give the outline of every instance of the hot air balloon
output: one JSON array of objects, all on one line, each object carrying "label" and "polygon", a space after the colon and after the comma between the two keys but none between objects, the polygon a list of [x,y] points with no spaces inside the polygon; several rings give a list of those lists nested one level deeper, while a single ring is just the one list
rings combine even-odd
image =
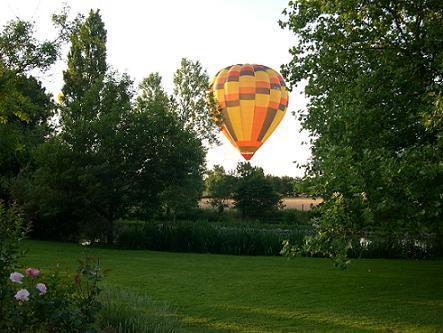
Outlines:
[{"label": "hot air balloon", "polygon": [[255,153],[274,131],[282,120],[288,105],[288,91],[282,76],[274,70],[266,66],[254,64],[239,64],[224,68],[218,72],[211,82],[210,89],[217,103],[222,115],[221,131],[246,160],[250,160]]}]

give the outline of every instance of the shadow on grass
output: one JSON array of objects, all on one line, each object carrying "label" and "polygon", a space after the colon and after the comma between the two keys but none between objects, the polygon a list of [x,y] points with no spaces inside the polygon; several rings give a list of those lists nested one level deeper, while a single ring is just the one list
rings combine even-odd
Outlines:
[{"label": "shadow on grass", "polygon": [[[351,332],[362,333],[385,332],[439,332],[441,327],[427,323],[420,324],[412,318],[410,323],[379,320],[375,320],[367,316],[352,314],[347,315],[334,312],[324,312],[303,310],[289,311],[282,309],[268,309],[260,307],[230,305],[214,306],[217,317],[204,317],[195,315],[182,317],[183,322],[187,325],[192,328],[191,332],[213,332],[224,333],[231,332],[235,333],[246,332],[250,333],[301,332]],[[254,319],[260,316],[260,322],[269,322],[269,325],[259,325]],[[233,320],[220,320],[220,317],[229,318]]]}]

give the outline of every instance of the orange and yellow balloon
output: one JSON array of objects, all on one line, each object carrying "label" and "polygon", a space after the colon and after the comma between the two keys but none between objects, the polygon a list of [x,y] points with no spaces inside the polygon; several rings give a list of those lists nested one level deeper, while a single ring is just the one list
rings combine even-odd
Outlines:
[{"label": "orange and yellow balloon", "polygon": [[274,131],[282,120],[288,105],[288,91],[282,76],[274,70],[266,66],[254,64],[239,64],[224,68],[217,73],[211,83],[210,90],[213,94],[222,113],[223,121],[221,125],[222,132],[239,151],[246,160],[250,160],[255,153]]}]

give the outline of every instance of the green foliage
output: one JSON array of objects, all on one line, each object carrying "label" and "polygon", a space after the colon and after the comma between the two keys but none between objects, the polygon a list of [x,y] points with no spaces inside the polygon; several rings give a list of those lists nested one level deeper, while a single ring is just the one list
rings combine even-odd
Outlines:
[{"label": "green foliage", "polygon": [[303,255],[317,255],[329,257],[334,260],[334,265],[344,270],[350,262],[347,258],[348,254],[348,250],[352,247],[352,242],[351,238],[354,234],[348,235],[349,230],[345,227],[349,227],[350,213],[346,208],[343,196],[338,193],[334,195],[334,200],[329,200],[324,204],[320,223],[316,224],[316,233],[312,236],[306,236],[304,244],[300,248],[292,247],[287,240],[283,244],[282,255],[289,256],[300,254]]},{"label": "green foliage", "polygon": [[[35,234],[46,237],[73,239],[83,236],[113,243],[113,221],[128,215],[147,217],[160,210],[164,207],[175,216],[179,212],[195,205],[201,192],[203,166],[205,153],[200,142],[190,130],[184,129],[182,124],[171,110],[171,104],[161,85],[161,77],[157,74],[151,74],[141,83],[139,96],[133,104],[132,82],[127,75],[118,75],[108,70],[106,59],[106,32],[99,11],[91,11],[86,18],[78,17],[76,22],[66,29],[70,34],[71,49],[68,55],[68,66],[64,74],[64,84],[59,106],[61,131],[48,139],[34,154],[37,171],[24,173],[17,183],[16,194],[29,214],[37,214],[37,225]],[[63,26],[67,18],[58,17]]]},{"label": "green foliage", "polygon": [[174,95],[172,111],[176,113],[179,120],[185,128],[194,132],[200,140],[206,140],[211,143],[218,143],[217,138],[218,128],[221,118],[221,114],[218,109],[214,106],[215,101],[210,95],[208,99],[207,92],[209,88],[209,77],[206,71],[198,60],[194,61],[184,58],[182,58],[180,66],[174,74]]},{"label": "green foliage", "polygon": [[[289,257],[298,256],[318,256],[331,258],[335,266],[341,269],[346,269],[351,262],[350,258],[417,258],[438,257],[443,254],[441,245],[442,239],[439,234],[423,234],[409,233],[405,230],[388,231],[384,228],[375,229],[367,228],[362,230],[360,225],[350,222],[362,211],[366,211],[359,217],[372,220],[367,200],[363,194],[355,198],[351,206],[350,201],[346,201],[341,194],[335,193],[332,198],[323,204],[320,209],[320,218],[316,217],[311,221],[315,231],[305,235],[304,241],[298,244],[294,244],[287,240],[283,242],[282,255]],[[366,225],[371,223],[363,221]],[[354,229],[350,228],[352,224]]]},{"label": "green foliage", "polygon": [[266,177],[272,184],[273,189],[274,191],[282,196],[292,196],[297,192],[301,193],[300,192],[296,190],[301,181],[299,178],[297,178],[286,176],[281,176],[283,177],[276,176],[266,175]]},{"label": "green foliage", "polygon": [[[276,203],[277,198],[283,196],[291,196],[295,194],[295,187],[301,183],[301,179],[285,176],[281,177],[268,175],[265,176],[261,168],[253,168],[249,163],[240,163],[235,171],[226,172],[222,166],[214,165],[212,169],[206,172],[204,197],[208,197],[208,202],[218,213],[220,218],[226,207],[228,207],[230,202],[235,196],[239,199],[240,193],[237,191],[241,191],[245,200],[242,204],[248,211],[257,211],[253,214],[247,213],[244,218],[258,218],[265,220],[280,213],[275,208],[279,208],[279,202]],[[255,178],[251,177],[248,181],[246,179],[255,174]],[[257,210],[260,205],[266,206]],[[251,207],[246,208],[246,204]],[[239,211],[243,214],[243,209]]]},{"label": "green foliage", "polygon": [[[67,70],[63,72],[64,84],[62,91],[63,93],[63,101],[65,105],[70,106],[62,115],[64,119],[65,126],[69,126],[71,121],[77,116],[84,118],[97,116],[95,111],[91,106],[97,105],[99,100],[97,95],[103,87],[104,82],[108,67],[106,61],[106,31],[98,9],[96,12],[91,10],[88,16],[81,24],[77,30],[73,31],[70,37],[71,47],[68,55]],[[81,101],[91,103],[84,105],[79,105],[75,108],[73,104],[80,104]],[[78,114],[75,113],[82,112]]]},{"label": "green foliage", "polygon": [[227,200],[232,198],[233,194],[235,190],[236,182],[235,175],[227,174],[222,166],[214,165],[213,169],[207,172],[207,176],[205,180],[206,191],[206,195],[210,197],[210,203],[213,208],[216,209],[219,214],[223,213],[224,209],[228,207]]},{"label": "green foliage", "polygon": [[147,77],[143,79],[139,86],[139,96],[137,97],[136,104],[137,109],[141,110],[156,106],[164,108],[170,104],[169,98],[167,94],[164,90],[162,86],[162,79],[159,73],[150,73]]},{"label": "green foliage", "polygon": [[18,19],[9,22],[4,26],[0,34],[0,67],[5,67],[17,74],[22,74],[30,71],[34,69],[47,70],[57,60],[59,45],[56,41],[45,41],[41,42],[36,39],[34,27],[33,23]]},{"label": "green foliage", "polygon": [[[63,276],[58,272],[46,275],[32,267],[23,272],[21,281],[17,282],[11,281],[6,282],[8,293],[4,303],[4,311],[0,328],[12,333],[19,332],[29,333],[34,332],[92,333],[96,332],[95,325],[96,317],[100,304],[97,298],[100,291],[98,283],[101,279],[100,267],[93,259],[88,257],[80,261],[79,269],[74,279],[67,276]],[[20,292],[26,292],[25,297],[19,297]]]},{"label": "green foliage", "polygon": [[280,197],[273,189],[272,184],[265,176],[262,169],[258,167],[253,167],[247,162],[243,163],[240,163],[237,167],[238,178],[233,198],[235,202],[235,206],[241,213],[243,217],[262,217],[268,214],[270,214],[277,209],[280,202]]},{"label": "green foliage", "polygon": [[25,169],[33,169],[32,151],[43,142],[50,130],[48,121],[53,114],[53,106],[48,95],[40,82],[32,76],[27,74],[32,70],[46,70],[56,61],[59,45],[56,41],[47,41],[41,42],[36,39],[33,23],[17,19],[6,24],[0,33],[0,166],[0,199],[8,202],[12,201],[11,192],[19,173]]},{"label": "green foliage", "polygon": [[[204,165],[205,151],[200,140],[188,129],[184,128],[182,123],[171,109],[171,105],[161,83],[161,77],[157,74],[150,74],[141,84],[135,107],[136,111],[133,115],[128,140],[129,154],[128,158],[135,166],[134,172],[137,178],[133,178],[133,187],[138,189],[137,196],[141,206],[146,210],[158,209],[158,205],[162,207],[175,218],[177,214],[195,207],[202,191],[202,177]],[[157,206],[151,204],[157,202]]]},{"label": "green foliage", "polygon": [[311,211],[304,211],[293,209],[282,209],[284,210],[279,210],[276,214],[275,212],[275,217],[280,218],[282,223],[286,225],[290,225],[293,224],[310,226],[312,223],[312,218],[316,215]]},{"label": "green foliage", "polygon": [[[107,70],[106,55],[106,32],[99,11],[91,11],[88,16],[81,24],[78,29],[74,31],[70,37],[71,47],[68,55],[67,70],[63,72],[64,83],[61,99],[61,124],[63,128],[62,138],[76,150],[87,152],[91,152],[94,148],[97,132],[90,129],[100,125],[101,116],[107,116],[113,113],[105,108],[105,101],[117,102],[119,99],[109,95],[102,99],[101,95],[109,92],[109,88],[115,88],[115,82],[112,77],[108,77],[108,89],[105,88]],[[123,103],[131,97],[122,97]],[[114,113],[123,111],[114,109]]]},{"label": "green foliage", "polygon": [[119,77],[115,74],[107,72],[106,57],[106,33],[99,12],[91,12],[70,35],[71,47],[68,57],[68,68],[64,73],[64,84],[60,107],[60,115],[61,131],[48,140],[36,153],[37,171],[24,179],[21,188],[21,201],[25,203],[30,212],[39,212],[39,218],[55,221],[67,218],[72,230],[78,229],[78,225],[89,225],[95,220],[90,234],[97,234],[112,241],[112,221],[126,209],[125,191],[127,185],[124,176],[124,151],[127,138],[127,121],[131,107],[130,101],[132,96],[130,89],[132,83],[126,75]]},{"label": "green foliage", "polygon": [[[60,13],[52,16],[60,31],[58,39],[52,42],[39,42],[34,36],[33,24],[18,20],[7,25],[0,35],[0,95],[0,198],[9,201],[15,199],[24,207],[26,214],[35,221],[34,236],[73,240],[85,233],[88,238],[113,241],[113,221],[126,215],[148,217],[164,209],[174,216],[195,207],[202,190],[202,176],[204,165],[205,151],[197,134],[199,130],[185,114],[196,113],[202,120],[205,110],[199,108],[204,104],[208,77],[198,62],[184,63],[176,78],[176,103],[172,102],[161,86],[161,76],[152,73],[140,84],[140,94],[133,104],[132,82],[127,75],[119,75],[109,70],[106,57],[106,31],[99,11],[90,11],[86,17],[79,15],[72,21],[68,21],[68,12],[66,8]],[[60,122],[56,130],[48,125],[54,106],[40,83],[24,74],[32,69],[45,70],[56,59],[61,40],[68,40],[70,44],[66,69],[63,73],[64,83],[57,107]],[[197,80],[197,84],[186,82],[190,77]]]},{"label": "green foliage", "polygon": [[9,271],[14,268],[21,253],[20,248],[21,243],[29,231],[30,225],[25,223],[21,212],[16,204],[8,207],[0,200],[0,257],[0,265],[1,277],[3,278],[7,275],[9,275]]},{"label": "green foliage", "polygon": [[44,141],[45,137],[49,134],[51,129],[48,122],[53,113],[54,108],[49,96],[40,82],[28,73],[33,70],[45,71],[56,61],[60,45],[58,41],[39,41],[35,36],[34,23],[17,19],[6,24],[0,33],[0,167],[0,199],[10,202],[14,200],[12,192],[16,184],[17,177],[21,172],[33,170],[35,166],[32,156],[33,150]]},{"label": "green foliage", "polygon": [[178,184],[173,184],[169,185],[161,192],[159,196],[162,203],[166,212],[166,216],[172,215],[174,222],[176,219],[178,214],[185,213],[191,209],[196,208],[197,202],[200,197],[202,186],[201,178],[197,176],[193,179],[188,178],[184,178],[182,182]]},{"label": "green foliage", "polygon": [[166,304],[159,304],[154,302],[151,298],[144,294],[140,294],[126,289],[108,287],[103,290],[100,296],[102,306],[98,318],[97,323],[102,333],[173,333],[181,331],[181,325],[179,320],[174,313],[172,308]]},{"label": "green foliage", "polygon": [[[8,310],[7,306],[10,302],[9,298],[11,295],[11,289],[8,283],[9,274],[18,266],[18,259],[24,255],[24,254],[20,247],[24,238],[29,231],[29,225],[27,225],[22,217],[21,212],[15,204],[8,208],[1,200],[0,203],[0,318],[5,318]],[[0,324],[0,332],[3,328],[1,322]]]},{"label": "green foliage", "polygon": [[101,279],[100,266],[91,258],[87,257],[81,261],[75,279],[63,277],[57,272],[47,275],[42,274],[39,270],[32,268],[16,271],[19,266],[18,260],[25,254],[21,249],[22,242],[29,229],[16,205],[9,207],[0,202],[0,318],[0,331],[13,333],[42,332],[59,332],[74,333],[95,332],[94,325],[96,313],[100,307],[97,297],[100,291],[97,284]]},{"label": "green foliage", "polygon": [[[406,231],[412,234],[441,233],[443,176],[441,161],[443,155],[442,116],[441,102],[443,45],[440,37],[443,32],[443,5],[437,1],[418,2],[414,1],[375,2],[348,1],[332,2],[320,0],[312,1],[291,1],[284,13],[287,17],[280,25],[296,33],[296,43],[291,49],[292,60],[281,69],[291,86],[307,80],[305,92],[309,99],[307,111],[298,113],[304,128],[311,133],[312,161],[306,168],[312,192],[324,198],[326,203],[320,209],[320,230],[332,229],[323,240],[326,248],[333,246],[331,236],[345,249],[360,232],[371,230]],[[337,206],[335,192],[342,202]],[[365,196],[365,203],[361,204],[360,196]]]}]

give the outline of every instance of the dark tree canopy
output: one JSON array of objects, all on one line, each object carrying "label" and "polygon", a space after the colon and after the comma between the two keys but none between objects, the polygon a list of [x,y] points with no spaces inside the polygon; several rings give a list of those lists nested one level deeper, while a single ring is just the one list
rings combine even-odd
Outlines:
[{"label": "dark tree canopy", "polygon": [[[125,148],[126,133],[125,128],[131,109],[132,83],[126,75],[118,76],[114,73],[107,72],[106,59],[106,33],[104,25],[98,12],[91,11],[87,18],[78,23],[78,29],[73,30],[70,37],[71,47],[68,57],[68,68],[64,73],[63,95],[59,104],[60,120],[60,129],[51,136],[35,153],[37,169],[34,173],[22,178],[22,183],[17,190],[17,196],[23,201],[28,212],[38,213],[37,219],[41,222],[34,230],[56,230],[59,236],[73,233],[80,224],[87,225],[92,233],[107,225],[112,227],[112,222],[125,211],[128,201],[125,192],[127,191],[123,159]],[[49,229],[42,221],[50,223]]]},{"label": "dark tree canopy", "polygon": [[50,128],[48,121],[53,114],[54,108],[49,96],[39,81],[34,77],[28,74],[30,70],[37,70],[44,71],[56,61],[59,44],[47,41],[40,41],[36,38],[33,23],[17,19],[6,24],[0,34],[0,200],[11,201],[11,190],[19,173],[23,170],[33,168],[32,151],[40,144],[44,142],[45,137],[49,134]]},{"label": "dark tree canopy", "polygon": [[254,167],[248,162],[244,163],[239,163],[236,170],[237,179],[233,197],[235,203],[235,207],[239,210],[243,217],[254,218],[261,218],[272,213],[277,209],[280,202],[280,195],[274,191],[271,181],[265,177],[263,169],[259,167]]},{"label": "dark tree canopy", "polygon": [[7,69],[0,67],[0,95],[2,99],[0,106],[0,198],[6,201],[10,201],[10,193],[11,187],[14,183],[17,176],[21,171],[27,168],[33,168],[32,153],[36,146],[43,143],[50,130],[48,122],[53,113],[53,106],[45,90],[35,78],[16,73]]},{"label": "dark tree canopy", "polygon": [[[108,69],[106,55],[106,31],[99,11],[91,11],[87,17],[78,16],[68,29],[70,45],[61,98],[58,105],[60,116],[60,126],[34,153],[36,171],[22,173],[15,189],[15,195],[37,222],[34,230],[42,236],[50,236],[60,238],[79,237],[79,231],[88,237],[113,242],[113,224],[117,219],[126,217],[149,218],[165,209],[173,214],[196,204],[202,189],[202,177],[205,155],[205,151],[195,133],[183,124],[172,109],[173,105],[161,86],[161,77],[157,74],[151,74],[141,83],[139,93],[135,101],[131,80],[126,74],[120,75]],[[66,19],[60,18],[63,25]]]},{"label": "dark tree canopy", "polygon": [[218,165],[214,165],[212,169],[207,171],[207,176],[205,180],[206,189],[206,193],[210,198],[209,202],[213,208],[215,208],[220,215],[228,205],[228,200],[232,198],[235,191],[237,181],[236,177],[232,174],[226,172],[223,166]]},{"label": "dark tree canopy", "polygon": [[143,202],[150,208],[159,208],[154,205],[148,205],[153,203],[162,205],[175,218],[176,214],[191,207],[195,207],[202,191],[202,180],[205,152],[200,140],[195,136],[193,132],[183,127],[181,122],[171,110],[171,104],[161,84],[161,77],[156,73],[148,76],[140,85],[139,94],[136,101],[135,110],[131,118],[131,125],[129,135],[129,151],[132,155],[127,157],[136,168],[135,172],[141,177],[134,179],[134,187],[140,191],[138,198],[145,198]]}]

